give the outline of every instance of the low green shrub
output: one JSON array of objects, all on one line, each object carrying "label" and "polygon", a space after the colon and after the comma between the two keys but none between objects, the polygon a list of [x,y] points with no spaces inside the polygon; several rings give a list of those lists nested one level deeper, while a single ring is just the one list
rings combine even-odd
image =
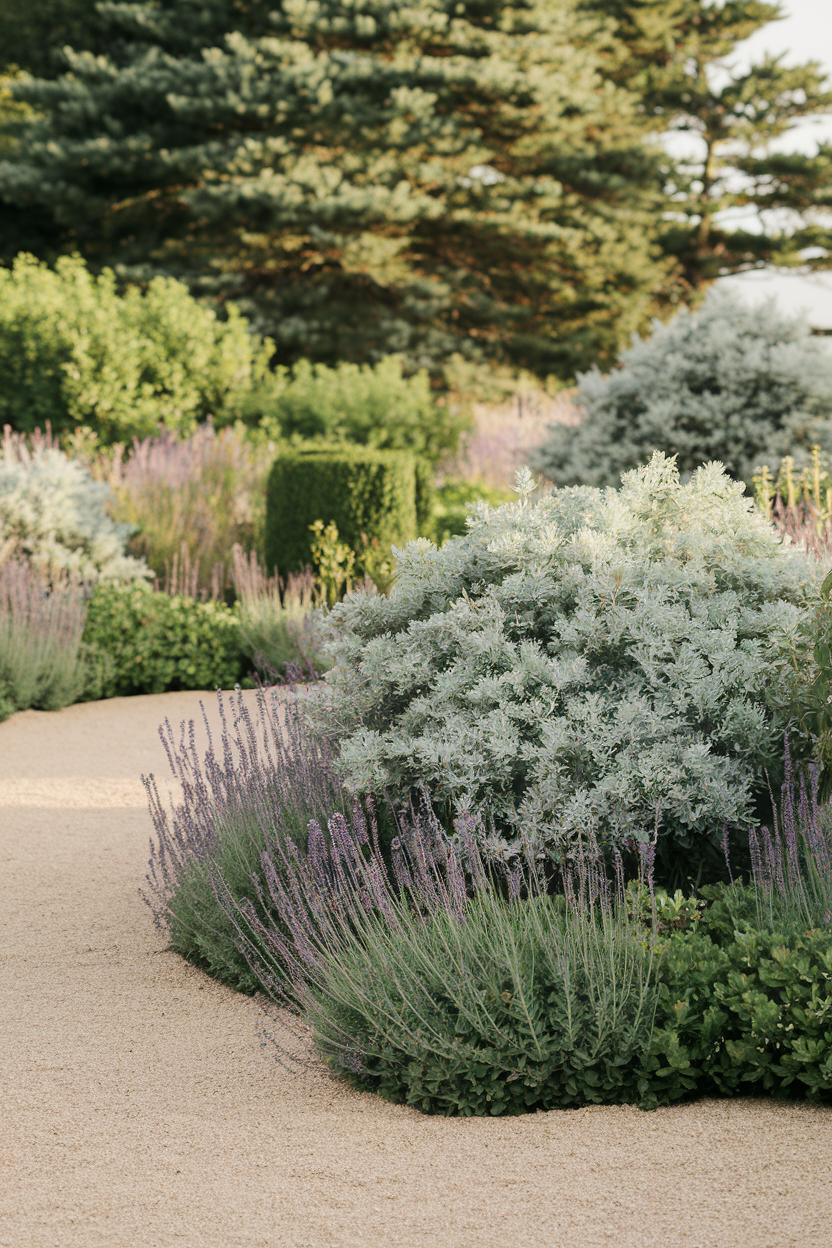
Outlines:
[{"label": "low green shrub", "polygon": [[477,503],[484,503],[490,506],[500,506],[513,500],[512,492],[481,483],[454,478],[445,481],[436,490],[428,529],[420,529],[420,535],[430,538],[439,546],[452,537],[464,535],[467,530],[467,521]]},{"label": "low green shrub", "polygon": [[646,1067],[657,1102],[695,1094],[745,1095],[758,1093],[832,1101],[832,930],[828,925],[811,928],[760,926],[753,888],[738,886],[703,890],[709,899],[697,924],[672,933],[658,947],[658,995],[655,1025]]},{"label": "low green shrub", "polygon": [[184,434],[209,417],[222,424],[240,417],[253,396],[266,381],[273,345],[252,335],[244,318],[231,306],[222,321],[210,307],[195,300],[183,284],[171,278],[154,278],[144,290],[134,286],[121,293],[111,270],[94,275],[79,256],[63,256],[52,269],[30,256],[20,255],[10,269],[0,269],[0,370],[4,379],[0,400],[0,422],[26,432],[49,424],[60,436],[80,425],[91,425],[103,443],[153,435],[161,425]]},{"label": "low green shrub", "polygon": [[233,611],[220,602],[199,602],[184,596],[167,595],[143,585],[126,587],[101,584],[91,596],[83,638],[89,675],[87,697],[98,698],[161,692],[168,690],[231,688],[241,679],[243,668],[238,621]]},{"label": "low green shrub", "polygon": [[417,536],[416,475],[413,457],[406,453],[355,447],[313,447],[283,448],[275,460],[268,480],[265,543],[266,564],[284,573],[301,570],[311,562],[312,535],[309,528],[316,521],[336,523],[340,539],[357,553],[374,544],[384,552]]},{"label": "low green shrub", "polygon": [[278,368],[263,408],[256,413],[265,429],[275,438],[323,439],[365,445],[381,449],[407,450],[433,465],[456,448],[468,421],[432,394],[426,371],[405,377],[400,358],[389,355],[374,365],[338,364],[335,368],[302,360],[291,369]]}]

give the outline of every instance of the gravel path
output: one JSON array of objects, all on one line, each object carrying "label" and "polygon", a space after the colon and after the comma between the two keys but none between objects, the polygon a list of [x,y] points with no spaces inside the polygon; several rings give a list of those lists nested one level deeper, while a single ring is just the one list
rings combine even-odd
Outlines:
[{"label": "gravel path", "polygon": [[519,1246],[542,1248],[712,1246],[826,1247],[832,1240],[832,1112],[762,1102],[704,1102],[648,1114],[625,1108],[556,1112],[507,1120],[438,1120],[354,1093],[314,1066],[301,1075],[287,1073],[258,1042],[258,1006],[215,983],[165,950],[136,891],[144,871],[149,825],[137,776],[142,770],[163,769],[156,724],[196,714],[200,694],[175,694],[77,706],[56,714],[26,712],[0,726],[0,1222],[3,1248],[267,1248]]}]

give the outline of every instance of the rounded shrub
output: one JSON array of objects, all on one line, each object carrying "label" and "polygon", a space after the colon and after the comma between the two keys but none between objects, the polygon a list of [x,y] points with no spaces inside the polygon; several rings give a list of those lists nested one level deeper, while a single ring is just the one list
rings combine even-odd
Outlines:
[{"label": "rounded shrub", "polygon": [[661,916],[675,908],[672,899],[654,898],[660,930],[638,929],[621,908],[593,912],[552,895],[509,901],[492,890],[481,892],[460,915],[441,909],[427,919],[412,911],[397,910],[394,923],[379,914],[358,937],[342,941],[304,997],[304,1013],[320,1052],[333,1068],[361,1087],[430,1113],[496,1115],[591,1104],[631,1103],[650,1108],[700,1095],[767,1095],[832,1102],[832,1026],[827,985],[832,974],[832,934],[828,926],[801,931],[770,928],[736,912],[744,901],[753,914],[754,899],[732,896],[734,889],[713,889],[710,902],[684,901],[693,917],[664,932]]},{"label": "rounded shrub", "polygon": [[266,565],[284,572],[297,571],[310,564],[313,537],[309,527],[316,521],[336,524],[340,539],[356,552],[373,543],[386,552],[392,544],[402,544],[415,537],[417,530],[417,476],[413,457],[404,452],[375,450],[361,447],[310,447],[285,448],[278,454],[268,479],[265,536]]},{"label": "rounded shrub", "polygon": [[330,441],[343,441],[385,449],[407,450],[433,464],[456,450],[467,421],[432,393],[428,376],[424,370],[405,376],[400,358],[389,355],[373,365],[342,363],[333,367],[302,360],[290,369],[278,368],[267,398],[259,414],[266,429],[276,438],[324,439]]},{"label": "rounded shrub", "polygon": [[115,522],[109,513],[110,489],[94,479],[86,467],[43,440],[31,442],[6,430],[0,449],[0,560],[11,557],[27,560],[47,579],[69,573],[88,584],[97,581],[127,581],[146,578],[151,573],[142,560],[126,555],[125,546],[133,528]]},{"label": "rounded shrub", "polygon": [[766,767],[777,768],[784,726],[779,685],[814,589],[814,572],[806,558],[785,546],[742,490],[718,465],[703,466],[683,485],[674,462],[657,453],[648,465],[625,476],[620,490],[565,489],[533,501],[530,477],[521,482],[520,501],[494,509],[476,507],[468,533],[437,548],[421,539],[399,554],[396,581],[388,597],[357,592],[333,610],[329,646],[331,669],[305,702],[312,727],[334,742],[340,772],[354,792],[386,793],[398,801],[425,787],[440,810],[478,812],[491,828],[495,845],[508,851],[520,834],[558,853],[588,834],[619,845],[660,831],[659,852],[687,853],[699,865],[725,825],[747,825],[767,788]]},{"label": "rounded shrub", "polygon": [[183,689],[230,689],[241,679],[243,664],[238,621],[234,612],[220,602],[200,602],[184,596],[169,595],[142,585],[126,586],[104,585],[97,587],[90,600],[83,637],[89,671],[88,697],[100,698]]},{"label": "rounded shrub", "polygon": [[49,424],[57,435],[91,425],[102,442],[122,441],[153,434],[160,425],[183,434],[211,416],[219,424],[241,417],[267,373],[273,345],[252,335],[243,317],[231,306],[222,321],[211,308],[195,300],[183,284],[171,278],[154,278],[144,290],[134,286],[121,292],[112,270],[94,275],[79,256],[62,256],[53,269],[30,256],[20,255],[10,269],[0,269],[0,369],[4,382],[0,396],[0,422],[26,432]]},{"label": "rounded shrub", "polygon": [[814,443],[832,451],[832,352],[812,335],[807,320],[780,312],[774,303],[753,306],[725,292],[714,292],[699,311],[683,311],[622,353],[619,366],[606,376],[596,368],[580,377],[575,403],[583,419],[579,427],[552,425],[547,439],[533,457],[532,464],[557,485],[615,485],[621,473],[640,464],[656,449],[676,456],[681,473],[688,474],[705,461],[720,460],[734,476],[749,482],[760,465],[776,466],[784,455],[807,456]]},{"label": "rounded shrub", "polygon": [[336,1070],[370,1091],[434,1114],[497,1115],[592,1104],[637,1103],[642,1100],[641,1068],[650,1037],[655,995],[649,948],[632,927],[570,909],[561,898],[542,896],[510,903],[493,891],[484,891],[467,906],[463,918],[442,909],[427,919],[407,907],[398,909],[395,924],[379,914],[372,931],[344,944],[307,994],[305,1013],[319,1051]]}]

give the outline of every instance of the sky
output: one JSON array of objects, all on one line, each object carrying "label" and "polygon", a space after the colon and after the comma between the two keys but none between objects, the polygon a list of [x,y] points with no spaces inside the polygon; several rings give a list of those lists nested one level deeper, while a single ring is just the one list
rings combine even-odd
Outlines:
[{"label": "sky", "polygon": [[[738,49],[738,57],[744,60],[755,60],[765,53],[784,53],[788,61],[819,60],[825,65],[832,80],[832,0],[783,0],[783,7],[788,15],[783,21],[771,24],[759,32]],[[832,330],[832,274],[806,276],[795,274],[784,275],[763,271],[724,279],[723,283],[754,300],[774,296],[781,305],[791,310],[805,310],[815,326]],[[789,147],[813,152],[819,139],[832,142],[832,116],[803,124],[792,133]]]}]

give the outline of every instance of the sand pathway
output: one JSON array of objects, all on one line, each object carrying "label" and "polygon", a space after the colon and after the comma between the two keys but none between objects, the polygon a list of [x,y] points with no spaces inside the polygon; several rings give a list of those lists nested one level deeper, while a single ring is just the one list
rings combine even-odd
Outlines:
[{"label": "sand pathway", "polygon": [[316,1069],[300,1076],[286,1073],[258,1043],[258,1005],[224,989],[165,950],[136,891],[143,874],[149,827],[137,775],[162,766],[155,728],[164,714],[176,719],[196,713],[199,694],[177,694],[77,706],[56,714],[28,712],[0,725],[0,1243],[6,1248],[268,1248],[517,1246],[650,1248],[670,1245],[819,1248],[832,1242],[832,1112],[762,1102],[704,1103],[647,1114],[621,1108],[545,1114],[510,1120],[437,1120],[354,1093]]}]

